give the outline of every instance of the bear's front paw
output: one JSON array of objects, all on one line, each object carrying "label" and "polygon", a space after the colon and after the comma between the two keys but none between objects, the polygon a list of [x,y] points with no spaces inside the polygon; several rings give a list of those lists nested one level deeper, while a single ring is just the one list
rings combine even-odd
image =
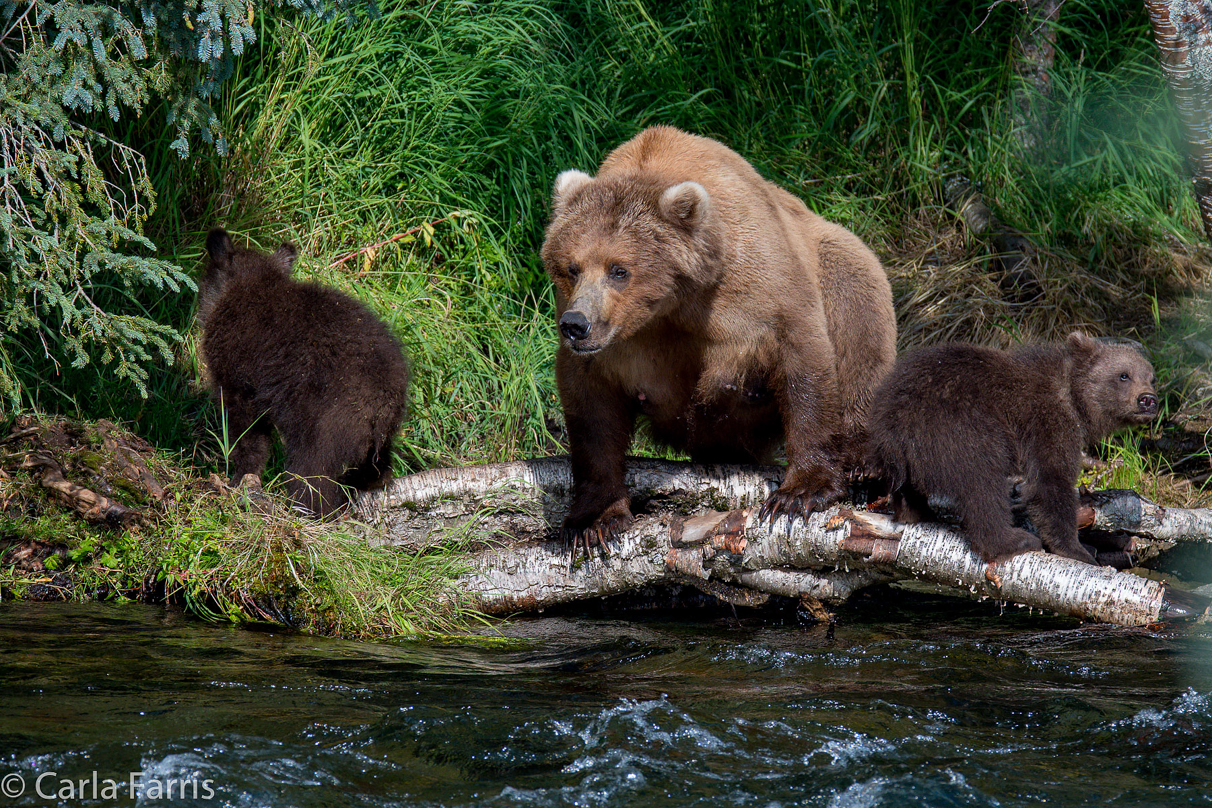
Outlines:
[{"label": "bear's front paw", "polygon": [[609,554],[608,543],[621,536],[634,520],[629,508],[629,499],[620,499],[612,503],[596,517],[570,514],[563,524],[561,534],[566,544],[570,545],[570,568],[575,564],[579,548],[584,548],[586,560],[590,557],[591,547],[597,547],[600,552]]},{"label": "bear's front paw", "polygon": [[812,513],[824,510],[844,496],[845,489],[838,475],[821,474],[817,475],[803,475],[789,471],[783,485],[767,498],[759,513],[759,520],[772,522],[785,515],[788,519],[788,524],[797,517],[807,519]]}]

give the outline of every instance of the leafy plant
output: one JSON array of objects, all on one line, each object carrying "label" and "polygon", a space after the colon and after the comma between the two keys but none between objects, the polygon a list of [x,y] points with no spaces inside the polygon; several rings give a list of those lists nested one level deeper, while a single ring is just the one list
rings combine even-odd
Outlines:
[{"label": "leafy plant", "polygon": [[[195,135],[222,155],[228,149],[211,102],[247,43],[255,41],[253,18],[261,3],[256,0],[141,0],[135,3],[31,0],[1,0],[0,5],[0,261],[0,326],[7,335],[0,353],[0,395],[12,406],[32,403],[32,387],[60,376],[64,362],[78,369],[98,360],[118,379],[129,381],[146,398],[149,366],[158,359],[171,364],[179,332],[146,313],[144,296],[195,287],[179,265],[152,256],[156,248],[143,232],[144,224],[156,208],[146,157],[115,133],[124,116],[140,118],[157,98],[176,137],[169,146],[184,159]],[[322,11],[319,0],[289,0],[295,10]]]}]

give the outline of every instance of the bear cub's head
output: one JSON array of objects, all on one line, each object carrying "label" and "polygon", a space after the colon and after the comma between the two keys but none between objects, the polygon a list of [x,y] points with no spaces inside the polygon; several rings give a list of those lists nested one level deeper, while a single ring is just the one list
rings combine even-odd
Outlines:
[{"label": "bear cub's head", "polygon": [[561,343],[577,354],[588,355],[630,338],[649,324],[669,315],[693,292],[716,281],[720,221],[705,187],[694,181],[671,182],[637,172],[596,178],[575,169],[559,174],[553,193],[553,215],[542,250],[543,263],[555,286]]},{"label": "bear cub's head", "polygon": [[1133,346],[1098,341],[1076,331],[1067,338],[1065,345],[1074,362],[1071,386],[1075,402],[1083,411],[1088,441],[1097,440],[1123,427],[1148,423],[1158,415],[1158,400],[1155,389],[1156,377],[1151,363]]},{"label": "bear cub's head", "polygon": [[227,232],[221,228],[214,228],[208,234],[206,246],[210,259],[199,286],[198,297],[198,317],[204,326],[215,306],[235,280],[262,281],[289,278],[298,253],[296,246],[289,242],[281,244],[275,252],[269,255],[250,249],[236,247]]}]

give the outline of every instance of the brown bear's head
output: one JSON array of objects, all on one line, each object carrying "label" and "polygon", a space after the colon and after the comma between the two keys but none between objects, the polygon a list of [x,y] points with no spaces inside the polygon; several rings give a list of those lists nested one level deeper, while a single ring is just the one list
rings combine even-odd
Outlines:
[{"label": "brown bear's head", "polygon": [[1127,344],[1098,341],[1078,331],[1068,335],[1065,346],[1073,360],[1072,393],[1085,429],[1087,442],[1096,441],[1122,427],[1151,422],[1158,414],[1158,401],[1155,390],[1156,378],[1152,365],[1136,348]]},{"label": "brown bear's head", "polygon": [[289,278],[297,253],[296,247],[290,243],[284,243],[270,256],[254,250],[236,247],[227,232],[221,228],[214,228],[208,234],[206,246],[210,259],[198,288],[198,319],[204,326],[215,306],[235,279],[260,279],[276,277]]},{"label": "brown bear's head", "polygon": [[563,344],[578,354],[591,354],[625,340],[672,311],[718,279],[718,218],[705,187],[695,182],[668,182],[636,172],[596,179],[576,170],[563,172],[556,180],[553,199],[553,215],[542,250],[543,262],[556,287],[559,324]]}]

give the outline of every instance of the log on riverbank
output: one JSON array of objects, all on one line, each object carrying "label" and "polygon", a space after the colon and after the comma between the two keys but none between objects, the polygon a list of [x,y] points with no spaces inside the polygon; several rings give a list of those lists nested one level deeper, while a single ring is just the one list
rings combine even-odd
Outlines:
[{"label": "log on riverbank", "polygon": [[[905,578],[922,580],[965,593],[1110,623],[1138,625],[1206,615],[1210,600],[1159,581],[1037,552],[994,565],[985,565],[956,530],[940,524],[900,525],[880,514],[837,507],[804,521],[763,523],[756,519],[756,508],[781,481],[780,468],[705,465],[630,459],[627,480],[636,510],[646,511],[625,535],[610,545],[610,553],[570,562],[569,549],[553,538],[567,509],[571,491],[571,470],[566,458],[551,458],[487,466],[434,470],[398,479],[383,491],[363,496],[355,505],[356,516],[373,525],[380,542],[413,549],[459,541],[474,550],[472,570],[456,584],[486,612],[496,614],[539,610],[562,603],[623,593],[660,583],[690,584],[732,603],[756,605],[771,594],[799,598],[809,604],[838,604],[863,587]],[[1212,541],[1212,512],[1162,508],[1124,491],[1086,499],[1082,515],[1099,531],[1130,536],[1134,552],[1157,541]]]}]

